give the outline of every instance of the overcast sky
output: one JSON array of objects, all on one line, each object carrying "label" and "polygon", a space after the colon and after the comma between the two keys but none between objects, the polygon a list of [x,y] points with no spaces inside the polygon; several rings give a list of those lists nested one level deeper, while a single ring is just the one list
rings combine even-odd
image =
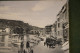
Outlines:
[{"label": "overcast sky", "polygon": [[53,24],[56,20],[56,16],[64,4],[65,4],[66,0],[55,0],[51,1],[0,1],[0,18],[3,19],[19,20],[20,20],[26,23],[29,23],[31,25],[41,27],[45,27],[46,25]]}]

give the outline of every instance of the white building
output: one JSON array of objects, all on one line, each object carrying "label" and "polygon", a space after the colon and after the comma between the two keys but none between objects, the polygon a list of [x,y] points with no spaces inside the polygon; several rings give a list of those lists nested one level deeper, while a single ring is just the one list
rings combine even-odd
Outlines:
[{"label": "white building", "polygon": [[[11,44],[11,34],[10,34],[10,28],[0,28],[0,52],[5,52],[6,51],[7,52],[8,50],[11,51],[11,46],[13,45]],[[4,49],[6,49],[4,50]],[[7,50],[7,49],[9,49]]]},{"label": "white building", "polygon": [[20,43],[21,41],[21,37],[20,39],[19,34],[12,34],[12,43]]}]

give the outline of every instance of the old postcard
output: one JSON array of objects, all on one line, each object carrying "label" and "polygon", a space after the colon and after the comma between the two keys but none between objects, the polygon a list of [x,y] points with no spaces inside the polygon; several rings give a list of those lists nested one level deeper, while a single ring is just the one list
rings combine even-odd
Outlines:
[{"label": "old postcard", "polygon": [[70,1],[67,0],[54,0],[48,1],[50,0],[41,1],[43,0],[39,1],[40,0],[36,1],[38,0],[34,1],[0,1],[0,53],[69,53],[69,6],[68,2]]}]

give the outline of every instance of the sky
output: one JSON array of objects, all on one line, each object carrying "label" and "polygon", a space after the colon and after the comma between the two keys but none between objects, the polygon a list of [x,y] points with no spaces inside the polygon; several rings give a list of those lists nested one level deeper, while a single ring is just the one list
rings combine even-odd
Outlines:
[{"label": "sky", "polygon": [[15,20],[20,20],[26,23],[29,23],[31,25],[41,27],[43,28],[44,27],[47,25],[53,24],[56,20],[56,15],[58,14],[62,7],[66,2],[66,0],[55,0],[51,1],[0,1],[0,19],[4,19]]}]

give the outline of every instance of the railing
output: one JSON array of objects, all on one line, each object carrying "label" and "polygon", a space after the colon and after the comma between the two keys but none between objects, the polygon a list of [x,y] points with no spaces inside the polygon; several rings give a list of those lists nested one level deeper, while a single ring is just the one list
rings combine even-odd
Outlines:
[{"label": "railing", "polygon": [[0,32],[0,35],[11,35],[8,33],[4,32]]}]

